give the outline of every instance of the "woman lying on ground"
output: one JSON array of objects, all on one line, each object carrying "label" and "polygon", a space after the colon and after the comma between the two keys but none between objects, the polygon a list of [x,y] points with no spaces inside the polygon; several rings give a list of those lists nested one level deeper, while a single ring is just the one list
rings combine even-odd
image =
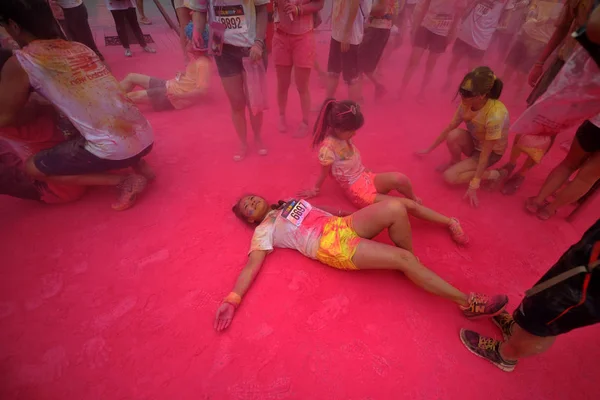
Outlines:
[{"label": "woman lying on ground", "polygon": [[321,173],[313,188],[299,192],[299,196],[305,198],[313,197],[318,195],[323,184],[330,173],[343,190],[347,197],[356,207],[361,208],[386,200],[393,199],[388,193],[395,191],[407,197],[398,199],[404,206],[410,215],[448,228],[454,241],[462,245],[468,244],[468,238],[457,219],[448,217],[421,205],[421,199],[415,195],[410,179],[405,175],[398,172],[374,173],[366,169],[362,163],[360,153],[352,141],[356,133],[364,124],[364,117],[357,103],[349,100],[343,101],[328,99],[324,103],[314,128],[313,147],[319,147],[319,153],[318,158],[321,165]]},{"label": "woman lying on ground", "polygon": [[[214,326],[217,331],[222,331],[230,325],[236,309],[258,273],[266,257],[275,247],[295,249],[305,256],[335,268],[344,270],[383,269],[401,271],[417,285],[427,291],[456,303],[468,318],[496,315],[503,310],[507,302],[507,296],[501,295],[490,297],[475,293],[467,294],[458,290],[421,264],[412,253],[412,239],[406,208],[397,198],[374,204],[352,214],[334,210],[336,216],[303,200],[280,201],[278,205],[269,206],[264,198],[251,194],[240,199],[233,207],[233,211],[241,220],[255,227],[247,263],[238,278],[233,290],[224,300],[217,312]],[[389,245],[370,240],[384,230],[388,230],[391,239],[396,246]]]},{"label": "woman lying on ground", "polygon": [[[438,167],[438,171],[443,172],[445,181],[450,184],[462,184],[470,182],[465,198],[469,199],[472,206],[477,207],[479,203],[476,193],[482,180],[499,182],[501,177],[501,171],[490,168],[502,158],[507,146],[509,123],[509,114],[503,103],[498,100],[502,92],[503,85],[501,80],[496,77],[491,69],[487,67],[478,67],[464,77],[459,88],[461,102],[451,123],[438,137],[431,146],[418,152],[417,155],[422,156],[430,153],[442,143],[446,141],[451,157],[451,161]],[[466,129],[458,128],[464,121]],[[461,160],[463,153],[467,158]]]}]

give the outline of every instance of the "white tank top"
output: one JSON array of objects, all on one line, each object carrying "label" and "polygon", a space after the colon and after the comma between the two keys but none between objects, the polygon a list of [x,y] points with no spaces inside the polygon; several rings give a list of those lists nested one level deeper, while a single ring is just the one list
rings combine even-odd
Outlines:
[{"label": "white tank top", "polygon": [[479,0],[471,11],[467,16],[461,26],[458,38],[470,45],[480,50],[487,50],[493,35],[497,29],[500,18],[508,0]]},{"label": "white tank top", "polygon": [[423,19],[422,26],[424,27],[433,33],[442,36],[448,36],[451,27],[455,17],[459,2],[450,0],[431,0],[429,7]]},{"label": "white tank top", "polygon": [[153,143],[153,133],[151,125],[135,105],[129,100],[117,81],[93,51],[80,43],[61,40],[37,40],[20,50],[14,52],[23,69],[27,72],[32,87],[45,97],[69,119],[87,141],[85,149],[100,158],[112,160],[122,160],[135,156]]}]

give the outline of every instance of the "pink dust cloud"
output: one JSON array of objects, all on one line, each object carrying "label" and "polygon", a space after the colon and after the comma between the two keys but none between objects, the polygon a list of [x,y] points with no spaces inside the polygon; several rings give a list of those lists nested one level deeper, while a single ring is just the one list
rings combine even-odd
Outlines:
[{"label": "pink dust cloud", "polygon": [[[308,138],[298,140],[277,131],[276,82],[272,63],[268,70],[271,109],[266,113],[263,135],[271,153],[266,157],[257,156],[255,148],[241,164],[231,161],[237,142],[225,95],[215,69],[209,95],[194,108],[169,112],[146,111],[156,133],[156,144],[148,159],[158,176],[134,208],[122,213],[112,212],[109,206],[115,194],[111,189],[93,189],[78,203],[52,206],[0,197],[0,324],[0,399],[527,399],[598,399],[599,326],[578,330],[560,338],[548,353],[521,362],[514,373],[506,374],[465,350],[457,335],[462,326],[500,338],[500,333],[490,321],[467,321],[454,306],[417,289],[401,275],[388,272],[341,272],[323,266],[292,251],[279,250],[270,256],[227,332],[218,334],[211,328],[218,303],[230,290],[245,260],[252,231],[231,214],[231,205],[245,192],[261,194],[276,202],[312,184],[319,168]],[[431,142],[454,113],[453,93],[441,93],[448,55],[440,59],[426,104],[417,103],[419,71],[400,104],[394,96],[410,50],[406,43],[387,63],[384,76],[391,95],[381,103],[373,103],[371,85],[364,84],[366,124],[354,138],[366,166],[376,172],[398,171],[407,174],[426,205],[461,220],[472,241],[467,249],[458,248],[443,231],[420,221],[413,221],[415,251],[420,260],[460,289],[509,294],[511,312],[527,290],[598,216],[598,200],[588,206],[571,225],[560,216],[544,223],[523,211],[524,200],[535,193],[552,166],[565,155],[558,145],[533,173],[514,197],[481,191],[481,208],[472,210],[462,198],[466,188],[448,188],[434,168],[449,157],[442,146],[423,161],[411,154]],[[124,60],[121,48],[101,48],[119,80],[132,71],[168,79],[183,67],[178,47],[159,46],[157,55],[144,54],[134,46],[134,58]],[[315,202],[353,209],[330,179]],[[290,88],[288,114],[290,131],[300,122],[300,107],[295,87]],[[504,94],[513,121],[523,109],[523,99],[510,100],[511,87]],[[319,60],[325,68],[328,41],[326,32],[319,43]],[[314,77],[311,88],[315,105],[325,94]],[[337,98],[345,98],[345,88],[341,85]],[[568,131],[558,139],[573,137]]]}]

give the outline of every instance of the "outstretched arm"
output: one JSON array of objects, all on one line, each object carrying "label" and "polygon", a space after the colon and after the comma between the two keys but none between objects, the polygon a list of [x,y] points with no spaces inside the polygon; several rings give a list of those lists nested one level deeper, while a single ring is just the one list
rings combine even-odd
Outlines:
[{"label": "outstretched arm", "polygon": [[217,312],[214,324],[214,329],[218,331],[222,331],[230,326],[236,309],[239,305],[243,296],[244,296],[258,274],[267,255],[267,251],[255,250],[250,253],[247,262],[245,266],[239,275],[232,292],[224,299]]},{"label": "outstretched arm", "polygon": [[417,152],[417,155],[425,155],[431,152],[447,139],[449,133],[453,130],[459,127],[462,122],[462,118],[455,117],[448,127],[443,130],[433,143],[432,145],[425,149]]},{"label": "outstretched arm", "polygon": [[321,166],[320,174],[314,186],[310,189],[304,190],[298,193],[299,196],[305,198],[309,198],[317,196],[320,192],[320,190],[329,173],[331,169],[331,165]]}]

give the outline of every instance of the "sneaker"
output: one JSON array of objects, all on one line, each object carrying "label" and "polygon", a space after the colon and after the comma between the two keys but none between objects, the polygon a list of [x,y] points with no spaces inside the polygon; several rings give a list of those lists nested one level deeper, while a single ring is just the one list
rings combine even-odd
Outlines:
[{"label": "sneaker", "polygon": [[144,46],[146,47],[143,47],[143,51],[149,53],[153,54],[156,53],[156,49],[152,48],[148,46]]},{"label": "sneaker", "polygon": [[126,57],[132,57],[132,53],[130,49],[126,48],[128,49],[125,49],[124,53]]},{"label": "sneaker", "polygon": [[509,339],[512,334],[512,328],[515,322],[511,314],[505,311],[503,311],[496,316],[492,317],[492,320],[496,326],[500,329],[503,335],[505,341]]},{"label": "sneaker", "polygon": [[452,217],[449,227],[452,239],[458,244],[463,246],[469,243],[469,239],[467,235],[462,228],[458,219]]},{"label": "sneaker", "polygon": [[145,188],[147,184],[147,180],[143,175],[133,174],[126,177],[119,186],[121,191],[118,200],[112,206],[113,210],[118,211],[123,211],[133,206],[137,197]]},{"label": "sneaker", "polygon": [[512,372],[515,368],[517,362],[504,360],[499,353],[499,347],[501,342],[491,338],[483,336],[473,331],[461,329],[460,334],[460,338],[462,342],[468,350],[477,356],[487,360],[505,372]]},{"label": "sneaker", "polygon": [[477,293],[471,293],[468,299],[469,306],[465,307],[460,307],[466,317],[472,319],[484,317],[491,317],[500,314],[504,309],[508,302],[508,297],[505,295],[496,295],[492,297]]},{"label": "sneaker", "polygon": [[307,123],[303,121],[304,122],[301,122],[293,136],[295,138],[302,138],[306,137],[309,133],[309,127]]}]

